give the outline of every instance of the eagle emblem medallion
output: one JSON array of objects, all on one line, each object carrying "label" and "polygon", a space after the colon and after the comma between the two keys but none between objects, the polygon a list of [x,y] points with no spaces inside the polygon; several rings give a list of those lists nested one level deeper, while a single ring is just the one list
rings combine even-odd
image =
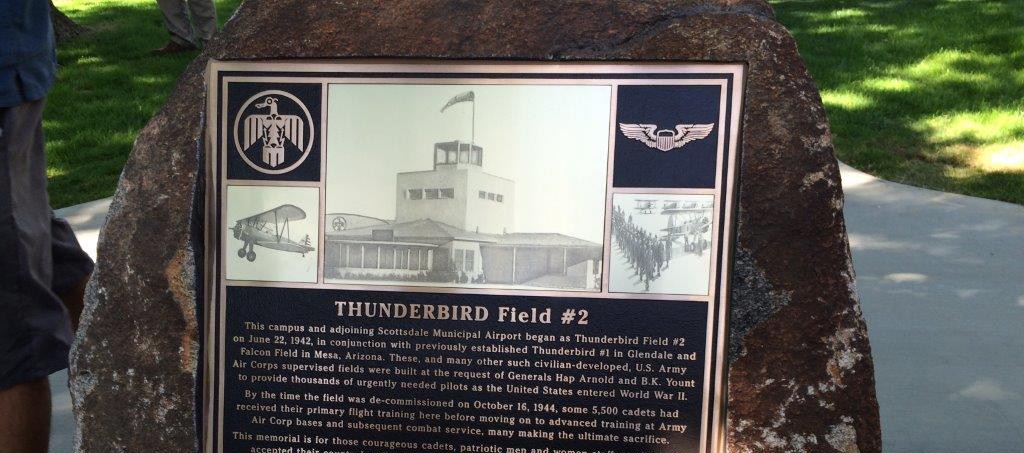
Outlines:
[{"label": "eagle emblem medallion", "polygon": [[267,174],[280,174],[285,173],[301,165],[311,150],[315,135],[313,120],[308,109],[296,96],[282,90],[267,90],[256,94],[248,99],[239,110],[234,121],[234,140],[236,149],[246,163],[255,170]]}]

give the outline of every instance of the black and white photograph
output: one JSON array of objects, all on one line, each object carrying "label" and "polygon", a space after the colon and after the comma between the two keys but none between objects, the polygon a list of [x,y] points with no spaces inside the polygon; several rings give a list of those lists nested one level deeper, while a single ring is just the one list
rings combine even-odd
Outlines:
[{"label": "black and white photograph", "polygon": [[331,125],[327,133],[324,281],[333,283],[586,291],[601,291],[611,92],[609,85],[463,85],[339,84],[329,86],[328,108]]},{"label": "black and white photograph", "polygon": [[227,278],[233,280],[316,283],[317,279],[317,262],[319,189],[312,187],[229,186],[227,191],[226,242],[225,262]]},{"label": "black and white photograph", "polygon": [[609,274],[611,292],[694,295],[707,295],[710,281],[712,243],[713,195],[614,194],[611,218],[611,248]]}]

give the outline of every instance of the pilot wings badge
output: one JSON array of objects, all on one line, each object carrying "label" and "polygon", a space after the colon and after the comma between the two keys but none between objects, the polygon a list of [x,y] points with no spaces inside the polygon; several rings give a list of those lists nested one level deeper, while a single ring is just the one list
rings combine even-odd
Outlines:
[{"label": "pilot wings badge", "polygon": [[[249,99],[240,110],[235,120],[235,141],[242,158],[253,168],[263,173],[274,174],[284,173],[300,165],[310,151],[314,135],[312,118],[306,106],[294,95],[280,90],[268,90],[257,94]],[[245,155],[251,150],[252,156]]]},{"label": "pilot wings badge", "polygon": [[675,126],[675,131],[668,129],[657,130],[658,125],[646,124],[633,124],[619,123],[620,129],[625,137],[637,140],[651,147],[665,152],[682,147],[690,142],[706,138],[714,128],[714,123],[702,124],[679,124]]}]

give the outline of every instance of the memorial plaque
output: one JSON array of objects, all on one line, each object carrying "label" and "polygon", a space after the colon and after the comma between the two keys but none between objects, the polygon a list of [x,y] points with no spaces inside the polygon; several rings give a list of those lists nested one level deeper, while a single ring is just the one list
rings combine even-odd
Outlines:
[{"label": "memorial plaque", "polygon": [[726,322],[739,128],[745,67],[739,64],[395,61],[381,62],[211,62],[209,70],[205,254],[204,452],[498,452],[708,453],[724,451]]}]

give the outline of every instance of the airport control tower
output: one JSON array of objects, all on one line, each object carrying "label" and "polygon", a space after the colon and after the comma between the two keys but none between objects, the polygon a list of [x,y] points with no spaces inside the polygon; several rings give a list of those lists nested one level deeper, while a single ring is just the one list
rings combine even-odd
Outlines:
[{"label": "airport control tower", "polygon": [[466,231],[490,234],[512,233],[515,182],[483,171],[484,154],[481,146],[456,140],[436,143],[433,150],[433,170],[398,173],[397,178],[396,223],[427,219],[438,221]]}]

